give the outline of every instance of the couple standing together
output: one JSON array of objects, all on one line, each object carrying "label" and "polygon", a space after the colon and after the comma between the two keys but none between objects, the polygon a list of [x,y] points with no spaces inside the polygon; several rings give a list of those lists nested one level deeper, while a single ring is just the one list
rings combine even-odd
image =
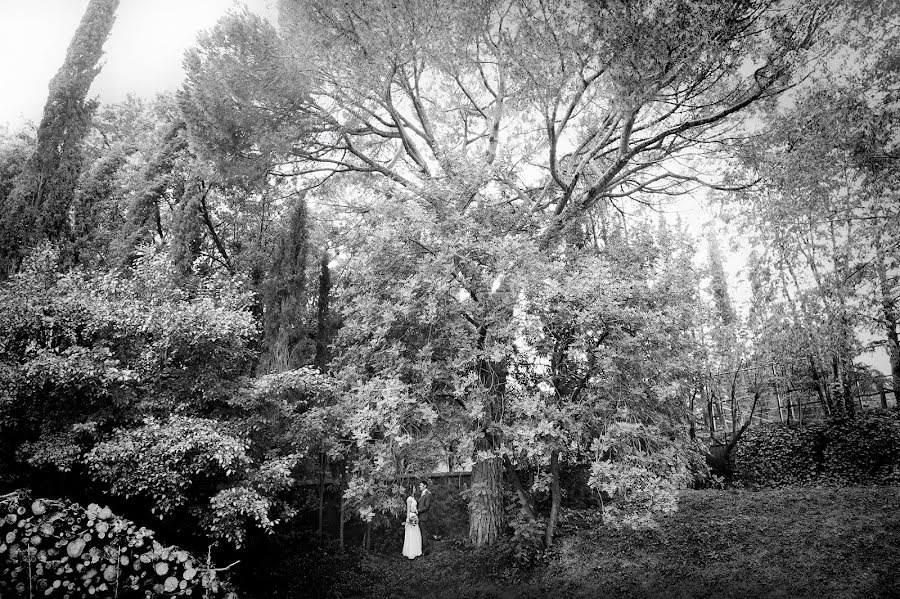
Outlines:
[{"label": "couple standing together", "polygon": [[410,559],[423,555],[427,547],[427,531],[430,526],[430,512],[432,497],[427,481],[423,481],[418,484],[420,494],[419,499],[415,499],[415,488],[411,486],[406,501],[405,534],[402,555]]}]

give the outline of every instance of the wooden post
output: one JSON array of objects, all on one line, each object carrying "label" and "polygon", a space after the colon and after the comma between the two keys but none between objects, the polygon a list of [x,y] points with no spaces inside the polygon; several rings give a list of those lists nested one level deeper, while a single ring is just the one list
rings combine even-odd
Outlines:
[{"label": "wooden post", "polygon": [[885,409],[889,408],[888,407],[886,394],[883,383],[879,378],[876,382],[877,389],[880,397],[880,402],[881,408]]}]

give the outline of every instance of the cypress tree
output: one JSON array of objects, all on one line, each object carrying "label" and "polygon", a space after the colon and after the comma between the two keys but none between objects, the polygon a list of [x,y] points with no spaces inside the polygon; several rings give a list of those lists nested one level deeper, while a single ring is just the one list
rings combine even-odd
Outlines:
[{"label": "cypress tree", "polygon": [[205,184],[199,177],[194,176],[188,183],[183,196],[177,207],[173,225],[170,254],[177,278],[186,279],[191,275],[194,261],[200,256],[203,240],[203,224],[201,206],[204,195],[207,191]]},{"label": "cypress tree", "polygon": [[729,289],[729,284],[724,266],[724,257],[715,230],[710,230],[708,237],[708,263],[709,291],[712,296],[711,333],[715,358],[720,368],[729,368],[735,364],[738,356],[738,329],[740,325],[740,321],[734,307]]},{"label": "cypress tree", "polygon": [[[261,368],[265,371],[282,371],[301,366],[313,360],[316,352],[310,323],[307,269],[309,243],[308,234],[307,209],[305,199],[301,195],[292,208],[287,228],[283,232],[268,274],[268,281],[263,290],[264,302],[265,351]],[[324,357],[320,356],[320,361],[324,361]]]},{"label": "cypress tree", "polygon": [[89,89],[100,68],[98,64],[102,54],[102,48],[111,30],[119,0],[91,0],[70,44],[63,65],[50,82],[48,97],[37,133],[36,148],[16,181],[14,189],[6,199],[0,219],[0,272],[8,273],[16,269],[28,248],[44,240],[64,244],[71,236],[69,212],[82,166],[82,143],[89,129],[92,115],[97,106],[97,101],[86,99]]},{"label": "cypress tree", "polygon": [[737,319],[728,288],[728,282],[724,267],[724,257],[715,231],[711,230],[708,236],[708,263],[710,282],[710,291],[713,297],[716,314],[721,324],[726,327],[731,326]]}]

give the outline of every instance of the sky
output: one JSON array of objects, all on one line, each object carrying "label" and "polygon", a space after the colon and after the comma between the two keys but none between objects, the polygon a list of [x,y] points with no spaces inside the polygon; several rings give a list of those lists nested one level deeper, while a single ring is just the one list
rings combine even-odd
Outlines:
[{"label": "sky", "polygon": [[[184,51],[193,45],[198,33],[213,26],[228,10],[240,6],[233,0],[121,0],[112,32],[104,47],[104,67],[91,87],[91,94],[105,103],[121,101],[129,92],[142,97],[151,97],[158,92],[177,89],[183,77],[181,64]],[[88,0],[0,0],[0,109],[0,126],[18,127],[28,120],[39,121],[48,92],[48,83],[63,63],[67,47],[88,4]],[[242,4],[262,14],[274,11],[275,0],[245,0]]]}]

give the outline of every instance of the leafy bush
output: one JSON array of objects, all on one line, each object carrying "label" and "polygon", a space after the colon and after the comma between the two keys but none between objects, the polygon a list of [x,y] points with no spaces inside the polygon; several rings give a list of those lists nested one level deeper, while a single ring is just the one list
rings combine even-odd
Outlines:
[{"label": "leafy bush", "polygon": [[715,488],[720,489],[724,487],[724,477],[715,475],[707,460],[709,449],[699,441],[685,439],[675,441],[675,450],[680,464],[683,469],[679,482],[679,488],[687,488],[698,489]]},{"label": "leafy bush", "polygon": [[30,500],[25,492],[14,492],[0,497],[0,596],[9,591],[16,596],[80,596],[95,595],[109,597],[185,596],[194,594],[213,597],[223,595],[234,596],[219,579],[216,569],[177,547],[164,547],[154,539],[154,533],[112,513],[110,509],[91,503],[86,509],[75,503],[42,499]]},{"label": "leafy bush", "polygon": [[546,530],[546,521],[542,518],[532,520],[524,516],[522,510],[516,509],[513,518],[509,520],[509,524],[513,531],[512,537],[503,540],[506,560],[515,570],[527,571],[539,564],[544,553],[544,537]]},{"label": "leafy bush", "polygon": [[804,484],[811,483],[817,474],[817,466],[815,456],[817,425],[804,427],[775,424],[748,429],[731,453],[732,471],[735,479],[745,482],[769,486]]},{"label": "leafy bush", "polygon": [[270,500],[263,496],[254,489],[243,486],[238,486],[221,491],[210,500],[212,512],[209,517],[210,521],[207,525],[213,536],[223,538],[239,549],[244,543],[247,526],[251,524],[267,532],[271,532],[276,522],[269,518],[270,507]]},{"label": "leafy bush", "polygon": [[876,410],[862,413],[858,418],[844,418],[832,421],[826,424],[822,435],[824,439],[820,447],[823,457],[824,469],[830,479],[842,485],[900,485],[900,412],[884,410]]},{"label": "leafy bush", "polygon": [[776,424],[748,429],[732,452],[732,467],[735,478],[743,483],[765,486],[806,485],[900,485],[900,419],[896,410],[865,410],[854,417],[844,417],[804,426]]},{"label": "leafy bush", "polygon": [[141,428],[129,430],[120,430],[113,439],[99,444],[88,453],[85,459],[92,476],[109,486],[112,492],[125,497],[146,495],[153,501],[153,511],[163,515],[186,503],[190,495],[189,490],[205,480],[224,479],[238,473],[243,474],[250,464],[245,443],[221,431],[222,425],[213,420],[178,416],[174,416],[163,422],[149,417]]},{"label": "leafy bush", "polygon": [[[198,510],[203,514],[201,520],[212,537],[223,539],[239,549],[244,543],[248,529],[255,527],[270,534],[278,521],[273,516],[275,510],[288,517],[293,513],[276,496],[294,485],[293,470],[297,460],[295,455],[277,456],[258,464],[248,453],[250,443],[230,433],[227,423],[215,420],[174,415],[163,421],[148,417],[140,428],[118,430],[112,439],[98,444],[84,457],[89,473],[95,480],[107,485],[111,492],[125,498],[143,498],[149,500],[153,512],[161,519]],[[218,493],[209,498],[209,489],[219,489]]]},{"label": "leafy bush", "polygon": [[253,310],[255,298],[239,278],[214,275],[199,277],[182,288],[172,282],[168,257],[148,250],[127,271],[56,271],[55,250],[47,248],[34,253],[15,276],[0,286],[0,469],[14,481],[35,481],[46,495],[55,495],[96,483],[141,510],[149,508],[169,525],[205,523],[212,536],[239,544],[250,527],[266,530],[291,510],[277,497],[293,484],[295,467],[304,448],[296,428],[301,413],[329,390],[321,375],[307,369],[250,379],[259,332]]},{"label": "leafy bush", "polygon": [[147,254],[129,272],[55,272],[55,251],[46,248],[29,257],[21,271],[0,287],[0,426],[0,441],[22,464],[68,472],[80,466],[76,458],[115,427],[139,425],[142,416],[181,413],[204,415],[216,410],[250,372],[258,333],[251,307],[253,296],[233,280],[213,278],[202,279],[190,294],[172,285],[168,277],[169,265],[163,255]]},{"label": "leafy bush", "polygon": [[616,526],[621,524],[633,528],[656,527],[654,516],[677,510],[676,489],[686,487],[691,476],[685,461],[679,458],[677,447],[660,434],[658,427],[620,419],[609,426],[604,434],[595,440],[593,448],[596,455],[606,459],[596,459],[591,468],[590,487],[613,500],[603,508],[609,524]]}]

